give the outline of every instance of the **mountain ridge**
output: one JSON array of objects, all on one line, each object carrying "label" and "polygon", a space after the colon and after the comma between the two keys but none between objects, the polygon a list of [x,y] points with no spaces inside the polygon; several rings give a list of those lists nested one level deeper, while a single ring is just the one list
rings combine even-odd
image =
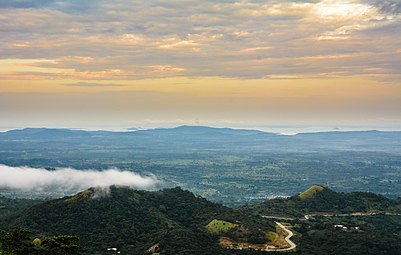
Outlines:
[{"label": "mountain ridge", "polygon": [[[76,133],[117,133],[127,134],[149,132],[164,133],[177,132],[181,132],[185,133],[190,134],[202,133],[210,131],[219,131],[223,133],[240,133],[242,132],[250,134],[260,134],[281,135],[280,133],[276,133],[263,131],[255,129],[234,128],[224,127],[201,126],[195,125],[183,125],[169,128],[160,128],[138,129],[130,130],[132,129],[126,129],[129,131],[120,131],[98,130],[87,130],[81,129],[63,128],[29,127],[21,129],[12,129],[5,131],[0,132],[0,134],[15,134],[19,133],[34,134],[40,132],[55,132],[53,131]],[[293,135],[283,135],[286,136],[306,136],[319,134],[324,135],[340,135],[363,134],[401,134],[401,131],[386,131],[374,129],[370,130],[366,130],[346,131],[339,130],[327,131],[305,132],[300,132]]]},{"label": "mountain ridge", "polygon": [[[203,254],[223,254],[215,236],[208,234],[206,226],[212,220],[217,218],[233,222],[240,219],[252,227],[254,223],[247,216],[227,207],[210,202],[178,187],[151,192],[131,189],[127,187],[121,187],[111,186],[108,192],[102,189],[90,188],[75,195],[36,204],[14,215],[5,217],[0,223],[1,228],[11,229],[17,227],[22,227],[30,229],[37,235],[55,235],[59,233],[65,235],[80,236],[83,252],[90,254],[103,254],[108,247],[117,247],[126,254],[142,254],[151,246],[158,243],[166,254],[179,254],[176,249],[190,253]],[[270,230],[274,230],[274,224],[265,221],[263,226]],[[179,246],[185,244],[185,249]]]}]

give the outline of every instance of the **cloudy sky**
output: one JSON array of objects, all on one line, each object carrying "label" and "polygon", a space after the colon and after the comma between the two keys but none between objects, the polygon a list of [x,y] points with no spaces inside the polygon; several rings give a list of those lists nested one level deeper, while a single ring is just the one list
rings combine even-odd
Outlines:
[{"label": "cloudy sky", "polygon": [[0,0],[0,127],[46,126],[51,127],[102,127],[165,126],[188,124],[241,127],[284,126],[344,126],[401,128],[401,0],[250,0],[246,1],[172,0],[86,0]]}]

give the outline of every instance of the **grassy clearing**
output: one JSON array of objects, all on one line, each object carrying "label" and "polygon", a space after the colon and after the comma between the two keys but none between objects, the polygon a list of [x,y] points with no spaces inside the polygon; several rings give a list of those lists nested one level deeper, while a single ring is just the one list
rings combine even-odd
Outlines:
[{"label": "grassy clearing", "polygon": [[273,231],[266,232],[265,236],[267,240],[267,244],[273,246],[280,248],[284,248],[288,247],[288,244],[286,240],[285,242],[285,237],[287,236],[287,232],[284,231],[281,227],[277,226],[276,228],[276,232],[271,232]]},{"label": "grassy clearing", "polygon": [[311,186],[310,188],[303,192],[299,194],[300,199],[303,200],[311,198],[315,195],[316,192],[321,191],[324,189],[322,186],[314,185],[315,186]]},{"label": "grassy clearing", "polygon": [[234,228],[238,227],[240,225],[221,220],[213,219],[207,226],[207,228],[209,232],[214,234],[225,233]]},{"label": "grassy clearing", "polygon": [[278,234],[274,232],[270,231],[268,232],[266,232],[265,236],[268,241],[269,242],[273,242],[278,236]]}]

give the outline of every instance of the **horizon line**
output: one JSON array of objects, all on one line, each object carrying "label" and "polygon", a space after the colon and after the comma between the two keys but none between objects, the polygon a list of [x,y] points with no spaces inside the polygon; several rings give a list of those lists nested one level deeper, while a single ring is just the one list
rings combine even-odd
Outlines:
[{"label": "horizon line", "polygon": [[[356,127],[352,125],[350,126],[339,126],[335,127],[331,126],[309,126],[311,125],[293,126],[288,125],[282,126],[267,126],[262,128],[260,127],[249,127],[227,126],[201,125],[183,124],[181,125],[171,125],[148,127],[77,127],[57,126],[53,127],[49,126],[38,126],[12,127],[0,126],[0,133],[5,133],[12,131],[30,129],[39,129],[62,130],[94,132],[98,131],[101,132],[124,133],[122,132],[130,133],[134,133],[137,131],[164,129],[174,129],[182,127],[202,127],[216,129],[248,130],[250,130],[279,135],[295,135],[300,134],[323,133],[331,133],[338,132],[336,133],[357,132],[401,132],[401,128],[387,127]],[[279,129],[285,130],[286,129],[294,129],[292,132],[275,132]],[[294,130],[299,128],[298,132]],[[313,129],[308,131],[308,128]]]}]

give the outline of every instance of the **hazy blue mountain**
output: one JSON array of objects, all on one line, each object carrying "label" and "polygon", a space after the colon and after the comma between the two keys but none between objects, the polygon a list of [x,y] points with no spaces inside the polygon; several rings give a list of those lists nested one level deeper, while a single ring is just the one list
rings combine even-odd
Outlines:
[{"label": "hazy blue mountain", "polygon": [[181,126],[173,128],[161,128],[145,130],[140,130],[135,133],[144,133],[156,135],[224,135],[222,134],[229,135],[246,135],[265,134],[269,134],[264,132],[256,130],[239,129],[223,128],[216,128],[204,126],[189,126],[183,125],[185,126]]},{"label": "hazy blue mountain", "polygon": [[[79,140],[79,142],[96,143],[96,142],[113,143],[114,141],[116,147],[120,141],[123,145],[128,142],[134,144],[142,145],[143,144],[149,147],[159,145],[161,141],[167,144],[172,143],[176,145],[182,143],[183,146],[188,145],[194,147],[191,149],[199,149],[195,146],[214,148],[224,145],[229,145],[247,148],[257,147],[263,149],[287,150],[324,148],[329,149],[359,149],[364,145],[368,151],[372,145],[379,150],[388,149],[394,149],[394,146],[401,146],[401,132],[362,131],[340,132],[303,133],[292,136],[281,135],[254,130],[223,128],[215,128],[203,126],[180,126],[175,128],[162,128],[124,132],[96,131],[90,131],[63,129],[35,128],[28,128],[20,130],[13,130],[6,132],[0,133],[0,142],[17,142],[21,140],[39,141],[42,142],[50,140],[57,141]],[[238,149],[233,146],[233,150]]]}]

